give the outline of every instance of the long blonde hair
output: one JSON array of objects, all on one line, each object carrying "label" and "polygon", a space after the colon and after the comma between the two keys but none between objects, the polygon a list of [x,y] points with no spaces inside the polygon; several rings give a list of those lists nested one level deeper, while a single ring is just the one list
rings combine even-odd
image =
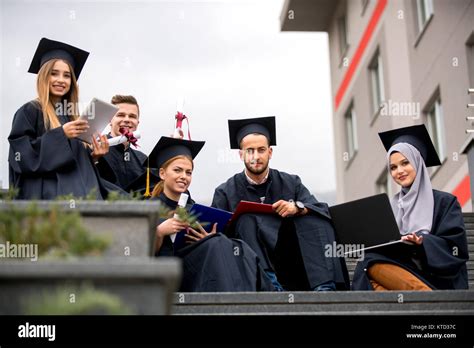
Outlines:
[{"label": "long blonde hair", "polygon": [[[186,159],[190,161],[192,165],[192,166],[194,170],[194,164],[192,158],[189,157],[184,155],[178,155],[166,161],[160,168],[166,170],[171,163],[178,159]],[[152,192],[151,198],[152,197],[158,197],[164,190],[164,180],[160,180],[155,186]]]},{"label": "long blonde hair", "polygon": [[[43,115],[45,128],[47,130],[53,129],[61,126],[60,122],[56,114],[54,105],[50,97],[50,91],[49,82],[51,73],[56,62],[61,59],[52,59],[45,63],[38,72],[37,83],[37,89],[38,97],[37,99],[41,107]],[[69,67],[71,75],[71,85],[67,94],[62,97],[62,101],[66,101],[66,110],[72,110],[72,113],[67,112],[71,120],[75,120],[79,117],[78,108],[79,92],[77,82],[74,71],[68,62],[64,61]],[[70,106],[72,102],[72,108],[70,109]]]}]

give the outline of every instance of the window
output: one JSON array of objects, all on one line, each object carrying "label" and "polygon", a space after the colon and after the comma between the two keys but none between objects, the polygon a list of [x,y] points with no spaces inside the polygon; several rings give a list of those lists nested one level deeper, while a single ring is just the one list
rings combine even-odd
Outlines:
[{"label": "window", "polygon": [[[468,66],[469,82],[469,88],[474,89],[474,30],[470,35],[466,43],[466,50]],[[474,94],[473,97],[474,99]]]},{"label": "window", "polygon": [[361,6],[362,10],[361,12],[361,16],[363,16],[369,3],[369,0],[361,0]]},{"label": "window", "polygon": [[344,16],[339,18],[337,22],[338,27],[339,39],[339,45],[340,53],[341,57],[344,57],[348,48],[347,33],[347,29],[346,16],[344,15]]},{"label": "window", "polygon": [[349,159],[352,159],[356,152],[358,148],[357,139],[356,116],[353,108],[353,104],[351,104],[345,114],[345,118],[344,123],[345,121],[346,141],[347,151],[349,155]]},{"label": "window", "polygon": [[371,88],[372,104],[373,114],[376,115],[380,109],[382,104],[385,100],[384,84],[383,73],[383,69],[381,56],[378,50],[377,50],[369,66],[369,71]]},{"label": "window", "polygon": [[444,131],[444,121],[443,117],[442,106],[439,96],[428,109],[428,111],[426,114],[427,128],[435,147],[441,161],[442,163],[446,156],[445,138]]},{"label": "window", "polygon": [[430,18],[433,14],[433,5],[432,0],[418,0],[416,1],[417,5],[418,21],[418,26],[419,32],[421,32]]}]

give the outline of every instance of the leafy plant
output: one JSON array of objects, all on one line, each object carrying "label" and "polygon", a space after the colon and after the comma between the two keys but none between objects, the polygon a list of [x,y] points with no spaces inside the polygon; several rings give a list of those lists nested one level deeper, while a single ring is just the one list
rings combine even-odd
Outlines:
[{"label": "leafy plant", "polygon": [[[133,201],[142,200],[142,194],[138,191],[132,191],[128,194],[124,194],[118,191],[109,191],[106,201]],[[60,195],[56,196],[54,200],[59,201],[68,201],[72,200],[79,201],[97,201],[97,189],[93,188],[87,195],[83,197],[79,197],[75,196],[71,193],[70,194]],[[19,189],[11,186],[8,190],[0,190],[0,200],[10,201],[15,199],[18,195]]]},{"label": "leafy plant", "polygon": [[60,257],[94,255],[99,255],[106,249],[111,240],[101,236],[92,236],[85,228],[82,224],[79,213],[75,211],[63,211],[56,206],[52,206],[50,210],[45,210],[39,209],[36,203],[32,202],[26,209],[18,209],[13,205],[9,205],[8,209],[0,211],[0,241],[4,242],[8,241],[13,244],[38,244],[38,256]]},{"label": "leafy plant", "polygon": [[[24,313],[27,315],[88,315],[92,314],[109,315],[125,315],[134,314],[133,311],[124,304],[119,297],[104,291],[97,290],[88,284],[84,284],[80,287],[64,286],[59,288],[53,293],[44,293],[29,298],[23,303]],[[73,297],[74,301],[70,301]]]},{"label": "leafy plant", "polygon": [[142,196],[140,192],[136,192],[132,191],[128,195],[124,195],[117,191],[110,191],[108,195],[106,200],[109,201],[117,201],[121,200],[130,201],[135,201],[142,200]]},{"label": "leafy plant", "polygon": [[191,213],[185,208],[183,207],[176,207],[178,208],[174,211],[177,215],[179,220],[187,223],[190,227],[194,229],[198,229],[200,224],[202,227],[206,226],[210,224],[207,222],[203,222],[199,221],[199,216]]},{"label": "leafy plant", "polygon": [[19,189],[14,187],[10,186],[8,190],[0,190],[0,200],[3,200],[10,201],[16,198],[19,192]]},{"label": "leafy plant", "polygon": [[[107,196],[106,201],[134,201],[141,200],[141,196],[140,192],[131,192],[127,194],[124,194],[118,191],[109,191]],[[97,201],[97,191],[94,187],[85,197],[77,197],[72,194],[60,195],[55,198],[56,201],[68,201],[72,200],[79,201]]]}]

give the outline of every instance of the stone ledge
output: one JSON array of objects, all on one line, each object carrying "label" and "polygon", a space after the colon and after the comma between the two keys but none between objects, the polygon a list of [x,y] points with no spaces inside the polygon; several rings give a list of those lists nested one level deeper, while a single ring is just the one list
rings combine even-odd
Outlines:
[{"label": "stone ledge", "polygon": [[24,209],[28,207],[33,203],[39,208],[47,210],[55,206],[65,210],[73,210],[78,211],[83,215],[117,215],[121,216],[125,215],[132,216],[147,216],[151,214],[158,214],[158,210],[161,205],[158,201],[88,201],[75,200],[74,204],[74,209],[70,207],[70,201],[43,201],[21,200],[17,200],[13,201],[0,201],[0,210],[5,210],[12,206],[17,208]]},{"label": "stone ledge", "polygon": [[472,303],[474,306],[474,290],[439,290],[430,292],[410,291],[392,291],[388,292],[354,291],[316,292],[257,292],[201,293],[174,293],[174,304],[177,306],[186,306],[192,304],[260,304],[267,303],[286,304],[309,303],[331,303],[335,302],[340,303],[362,302],[385,303],[394,303],[399,301],[399,296],[403,294],[403,302],[435,302],[433,301],[446,302],[455,301]]},{"label": "stone ledge", "polygon": [[[179,287],[181,276],[181,260],[169,258],[152,259],[147,257],[140,259],[133,259],[126,261],[120,258],[86,259],[81,258],[68,261],[62,260],[50,260],[33,262],[23,261],[10,261],[0,262],[0,278],[1,282],[0,299],[0,313],[7,315],[18,315],[25,314],[25,301],[47,294],[54,294],[56,290],[67,288],[72,290],[79,289],[84,285],[118,296],[126,307],[130,308],[132,314],[157,315],[171,314],[173,292]],[[69,305],[68,299],[64,299],[66,305]],[[57,314],[48,312],[43,315]]]},{"label": "stone ledge", "polygon": [[164,257],[156,258],[108,257],[100,258],[86,257],[88,258],[62,259],[49,260],[45,259],[34,261],[17,261],[3,260],[0,263],[0,279],[4,281],[16,279],[17,280],[25,278],[32,279],[54,279],[67,277],[69,279],[85,278],[92,279],[99,278],[103,279],[112,278],[127,279],[132,277],[137,278],[156,280],[158,276],[163,279],[173,279],[178,278],[181,274],[181,259]]}]

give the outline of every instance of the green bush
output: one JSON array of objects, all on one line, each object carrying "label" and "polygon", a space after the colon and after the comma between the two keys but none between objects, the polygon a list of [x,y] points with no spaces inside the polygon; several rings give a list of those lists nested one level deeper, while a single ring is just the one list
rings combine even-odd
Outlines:
[{"label": "green bush", "polygon": [[[135,201],[142,200],[142,195],[138,192],[131,192],[127,194],[122,193],[118,191],[109,191],[107,196],[106,201]],[[97,191],[94,187],[85,197],[77,197],[72,194],[56,196],[55,201],[68,201],[72,200],[77,201],[97,201]]]},{"label": "green bush", "polygon": [[85,228],[81,222],[80,214],[75,211],[64,211],[56,206],[52,206],[50,210],[43,210],[39,208],[36,203],[32,202],[25,210],[16,208],[12,205],[0,212],[0,242],[4,243],[8,241],[13,244],[38,244],[38,256],[60,257],[75,256],[101,255],[111,241],[103,236],[92,236]]},{"label": "green bush", "polygon": [[25,315],[122,315],[136,314],[123,303],[119,297],[104,291],[98,290],[87,284],[79,287],[67,286],[60,287],[53,293],[44,293],[34,296],[23,302],[23,309]]}]

